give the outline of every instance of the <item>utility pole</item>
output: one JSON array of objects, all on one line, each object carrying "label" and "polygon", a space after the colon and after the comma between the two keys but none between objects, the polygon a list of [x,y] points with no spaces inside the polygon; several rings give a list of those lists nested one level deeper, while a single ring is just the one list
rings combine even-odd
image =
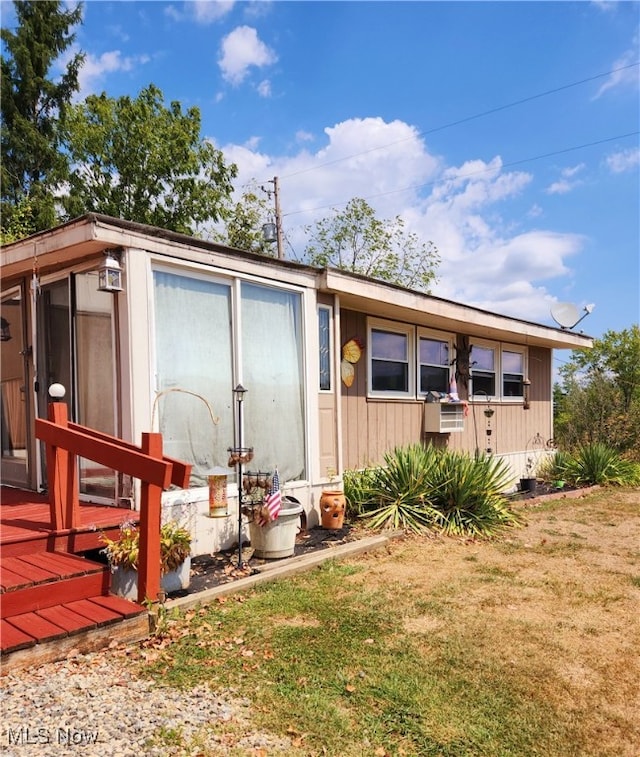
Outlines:
[{"label": "utility pole", "polygon": [[282,226],[281,217],[280,206],[279,189],[278,178],[277,176],[273,178],[274,189],[275,211],[276,232],[277,238],[277,253],[278,259],[284,259]]},{"label": "utility pole", "polygon": [[[275,202],[275,224],[271,223],[263,225],[263,232],[265,232],[265,240],[269,242],[277,241],[277,255],[278,259],[284,259],[282,222],[281,219],[278,176],[267,182],[274,185],[273,191]],[[268,195],[269,201],[271,198],[271,190],[262,186],[262,190]],[[273,234],[273,226],[275,226],[276,237],[274,241]]]}]

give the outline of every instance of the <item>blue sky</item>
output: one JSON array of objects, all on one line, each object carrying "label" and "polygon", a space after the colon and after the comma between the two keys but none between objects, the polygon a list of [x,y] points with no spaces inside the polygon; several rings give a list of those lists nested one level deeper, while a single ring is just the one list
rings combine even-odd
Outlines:
[{"label": "blue sky", "polygon": [[[442,258],[435,295],[551,325],[552,303],[595,304],[595,310],[577,327],[596,337],[640,321],[640,86],[640,2],[85,2],[84,23],[77,31],[77,44],[88,56],[81,74],[82,96],[106,91],[109,96],[133,95],[152,82],[171,100],[202,109],[203,132],[240,170],[237,191],[279,176],[286,256],[299,259],[305,247],[305,227],[356,197],[367,199],[381,219],[402,216],[408,229],[436,245]],[[3,25],[10,25],[11,5],[2,1]]]}]

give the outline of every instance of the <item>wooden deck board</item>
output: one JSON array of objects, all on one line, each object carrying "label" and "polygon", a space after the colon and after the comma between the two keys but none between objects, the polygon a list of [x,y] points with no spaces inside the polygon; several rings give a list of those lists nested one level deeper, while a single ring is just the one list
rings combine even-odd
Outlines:
[{"label": "wooden deck board", "polygon": [[0,620],[0,647],[3,652],[7,650],[18,650],[35,644],[36,640],[33,636],[17,628],[5,619]]},{"label": "wooden deck board", "polygon": [[23,614],[11,616],[5,619],[10,625],[28,635],[39,641],[48,641],[61,638],[67,635],[65,629],[40,616],[35,612],[28,612]]},{"label": "wooden deck board", "polygon": [[82,630],[86,630],[97,627],[97,623],[89,621],[86,616],[82,615],[63,605],[56,606],[42,609],[37,614],[63,628],[69,633],[73,633]]},{"label": "wooden deck board", "polygon": [[64,606],[84,616],[99,626],[102,626],[123,619],[121,614],[107,607],[99,605],[87,598],[64,604]]}]

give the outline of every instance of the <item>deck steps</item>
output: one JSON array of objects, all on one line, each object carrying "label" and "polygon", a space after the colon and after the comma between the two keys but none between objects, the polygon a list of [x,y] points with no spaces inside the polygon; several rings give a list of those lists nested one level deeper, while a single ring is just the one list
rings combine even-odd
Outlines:
[{"label": "deck steps", "polygon": [[129,641],[145,638],[149,629],[147,611],[140,605],[109,594],[110,576],[108,567],[76,555],[57,552],[37,552],[32,554],[0,557],[0,643],[3,673],[30,664],[36,664],[65,657],[70,649],[90,650],[115,641]]}]

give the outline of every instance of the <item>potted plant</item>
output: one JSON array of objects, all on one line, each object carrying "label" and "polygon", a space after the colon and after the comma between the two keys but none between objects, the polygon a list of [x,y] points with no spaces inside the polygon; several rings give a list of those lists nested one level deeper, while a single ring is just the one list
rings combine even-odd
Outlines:
[{"label": "potted plant", "polygon": [[537,485],[537,478],[535,472],[535,461],[532,456],[528,456],[526,464],[526,473],[520,480],[520,487],[522,492],[526,492],[535,493]]},{"label": "potted plant", "polygon": [[[139,553],[139,529],[131,523],[123,523],[120,529],[120,536],[116,539],[111,539],[103,534],[101,540],[105,545],[103,551],[106,556],[112,571],[111,589],[116,594],[133,600],[137,600],[137,573]],[[191,537],[190,532],[174,521],[169,521],[161,527],[160,538],[161,562],[161,587],[167,593],[187,588],[190,582],[191,553]]]}]

